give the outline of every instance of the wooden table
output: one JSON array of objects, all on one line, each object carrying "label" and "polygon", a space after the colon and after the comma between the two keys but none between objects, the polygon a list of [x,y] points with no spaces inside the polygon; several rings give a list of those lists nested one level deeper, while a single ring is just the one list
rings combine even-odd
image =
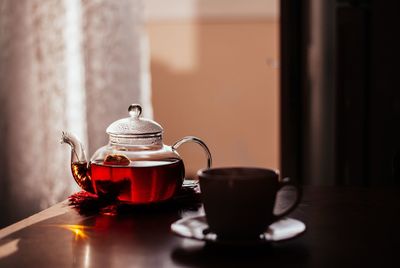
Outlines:
[{"label": "wooden table", "polygon": [[163,206],[151,209],[139,209],[117,216],[97,215],[83,216],[63,202],[22,221],[0,230],[0,267],[186,267],[362,267],[400,267],[400,189],[386,189],[305,187],[302,203],[291,216],[306,222],[307,232],[297,239],[254,248],[239,247],[235,248],[217,247],[200,242],[178,237],[170,232],[170,224],[181,217],[198,214],[202,211],[174,206]]}]

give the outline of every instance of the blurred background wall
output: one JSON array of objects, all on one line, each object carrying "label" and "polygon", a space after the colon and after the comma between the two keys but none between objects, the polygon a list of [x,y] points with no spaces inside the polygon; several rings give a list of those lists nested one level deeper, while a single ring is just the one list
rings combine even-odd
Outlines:
[{"label": "blurred background wall", "polygon": [[[279,41],[279,0],[175,0],[166,2],[161,0],[146,0],[145,5],[146,26],[151,52],[152,98],[155,119],[165,128],[165,142],[171,144],[186,134],[200,136],[209,146],[214,158],[214,166],[246,165],[279,168]],[[185,145],[179,148],[186,163],[187,175],[192,178],[198,168],[205,167],[205,159],[200,147],[193,145]]]}]

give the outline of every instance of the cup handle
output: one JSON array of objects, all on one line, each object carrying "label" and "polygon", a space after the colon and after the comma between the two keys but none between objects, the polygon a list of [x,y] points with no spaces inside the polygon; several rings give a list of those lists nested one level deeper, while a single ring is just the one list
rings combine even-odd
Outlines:
[{"label": "cup handle", "polygon": [[279,182],[280,183],[279,187],[278,192],[282,190],[285,187],[289,186],[294,187],[294,188],[296,191],[296,197],[291,205],[290,205],[282,212],[278,214],[274,214],[275,221],[287,215],[293,211],[298,205],[300,202],[302,194],[301,189],[292,182],[290,178],[286,177]]},{"label": "cup handle", "polygon": [[179,140],[172,145],[172,150],[175,151],[183,144],[189,142],[193,142],[200,145],[204,150],[206,154],[207,160],[207,168],[210,168],[212,164],[212,157],[209,149],[207,146],[201,139],[194,136],[187,136]]}]

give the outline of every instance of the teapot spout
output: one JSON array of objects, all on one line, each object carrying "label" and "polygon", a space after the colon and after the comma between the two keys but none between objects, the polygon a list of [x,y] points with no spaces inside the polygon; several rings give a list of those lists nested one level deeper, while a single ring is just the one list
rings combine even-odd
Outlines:
[{"label": "teapot spout", "polygon": [[69,144],[71,147],[71,163],[78,162],[82,163],[85,162],[87,163],[87,159],[85,154],[83,145],[81,143],[76,136],[71,133],[62,131],[62,138],[60,142],[63,144],[64,143]]},{"label": "teapot spout", "polygon": [[71,168],[72,174],[74,178],[77,183],[82,189],[91,193],[94,193],[94,191],[90,176],[89,168],[88,167],[88,163],[83,146],[76,136],[71,133],[62,131],[62,136],[61,143],[65,143],[70,145],[71,149]]}]

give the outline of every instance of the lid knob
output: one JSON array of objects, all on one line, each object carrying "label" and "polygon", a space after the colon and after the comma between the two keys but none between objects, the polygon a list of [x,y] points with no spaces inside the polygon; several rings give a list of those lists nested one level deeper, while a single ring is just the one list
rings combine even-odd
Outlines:
[{"label": "lid knob", "polygon": [[128,109],[129,115],[133,118],[138,119],[142,112],[142,107],[138,104],[131,104]]}]

